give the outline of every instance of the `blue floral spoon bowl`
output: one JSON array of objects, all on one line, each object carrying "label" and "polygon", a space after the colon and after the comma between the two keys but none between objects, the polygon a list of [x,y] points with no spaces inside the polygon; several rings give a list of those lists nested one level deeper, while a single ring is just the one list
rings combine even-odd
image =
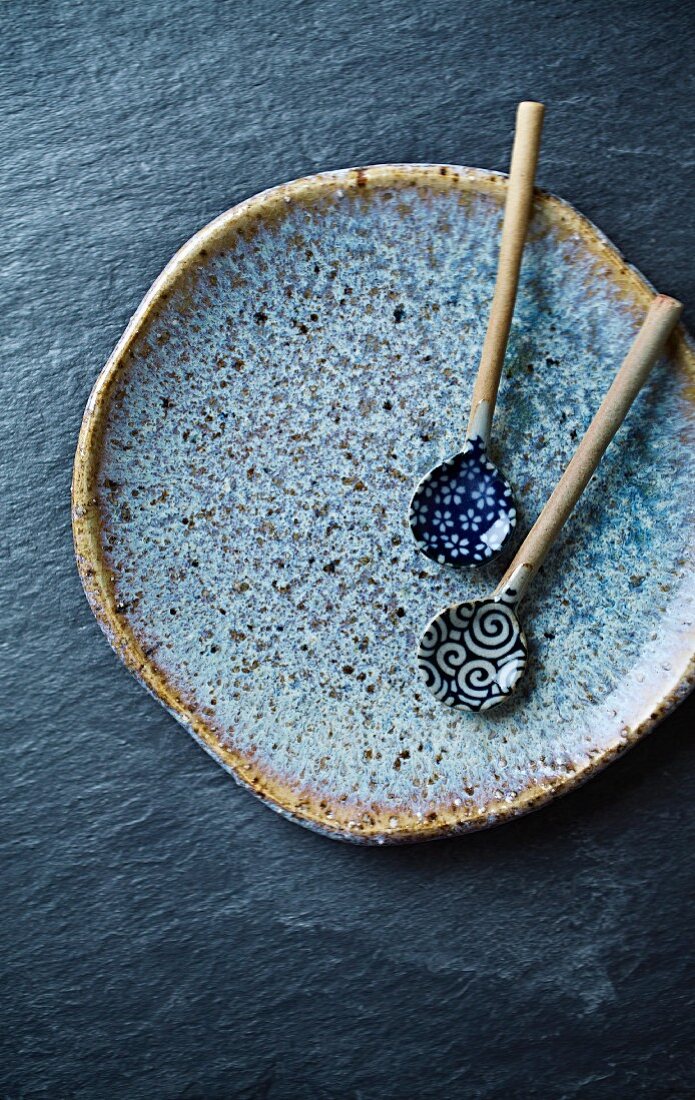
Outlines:
[{"label": "blue floral spoon bowl", "polygon": [[511,487],[488,458],[483,440],[476,437],[466,443],[463,451],[430,471],[417,487],[410,504],[409,515],[410,527],[418,547],[424,554],[440,564],[459,566],[477,566],[486,564],[502,549],[517,522]]}]

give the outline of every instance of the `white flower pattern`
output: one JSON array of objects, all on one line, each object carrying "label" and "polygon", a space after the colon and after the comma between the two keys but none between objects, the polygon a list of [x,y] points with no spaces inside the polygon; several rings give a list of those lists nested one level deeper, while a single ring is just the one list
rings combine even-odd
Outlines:
[{"label": "white flower pattern", "polygon": [[434,524],[442,534],[446,534],[447,528],[453,527],[453,522],[450,511],[443,511],[438,509],[433,512],[433,520]]},{"label": "white flower pattern", "polygon": [[471,491],[471,499],[475,501],[480,508],[485,507],[489,509],[493,508],[496,500],[494,484],[489,483],[479,484]]},{"label": "white flower pattern", "polygon": [[463,495],[458,483],[454,481],[444,490],[443,490],[441,495],[442,503],[446,506],[460,506],[463,500]]},{"label": "white flower pattern", "polygon": [[477,532],[480,526],[480,517],[474,508],[469,508],[465,511],[461,512],[459,522],[462,530],[466,531],[470,530],[474,532]]}]

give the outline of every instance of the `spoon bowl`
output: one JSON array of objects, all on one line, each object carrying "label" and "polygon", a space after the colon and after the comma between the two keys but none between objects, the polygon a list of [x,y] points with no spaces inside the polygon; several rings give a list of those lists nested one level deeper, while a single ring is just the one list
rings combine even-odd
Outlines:
[{"label": "spoon bowl", "polygon": [[525,670],[527,662],[527,646],[525,637],[512,605],[503,598],[490,598],[466,602],[448,608],[436,615],[427,626],[421,639],[417,656],[419,669],[429,691],[441,702],[453,708],[471,711],[484,711],[498,704],[511,693]]},{"label": "spoon bowl", "polygon": [[485,446],[480,438],[473,438],[465,444],[463,451],[433,468],[417,486],[409,506],[409,525],[420,552],[439,564],[447,564],[457,567],[476,567],[486,564],[502,550],[516,524],[516,514],[511,487],[487,456]]}]

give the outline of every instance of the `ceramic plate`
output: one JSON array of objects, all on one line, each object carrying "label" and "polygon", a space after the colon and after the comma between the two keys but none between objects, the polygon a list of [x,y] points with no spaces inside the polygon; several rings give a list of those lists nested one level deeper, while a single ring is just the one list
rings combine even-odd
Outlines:
[{"label": "ceramic plate", "polygon": [[407,521],[408,500],[424,472],[461,448],[493,286],[506,183],[502,175],[451,166],[389,165],[324,174],[287,184],[244,202],[201,231],[174,257],[143,302],[93,389],[81,430],[73,484],[74,530],[79,568],[88,598],[112,645],[137,677],[238,781],[291,819],[339,838],[379,843],[433,838],[506,820],[576,786],[642,736],[684,696],[692,682],[694,587],[691,560],[695,356],[682,330],[637,401],[524,603],[523,618],[530,649],[530,669],[513,701],[485,714],[457,713],[433,700],[417,675],[416,649],[421,630],[439,608],[490,592],[566,465],[639,327],[654,291],[594,227],[562,200],[538,192],[498,405],[492,455],[515,489],[520,521],[504,557],[481,572],[439,567],[417,551]]}]

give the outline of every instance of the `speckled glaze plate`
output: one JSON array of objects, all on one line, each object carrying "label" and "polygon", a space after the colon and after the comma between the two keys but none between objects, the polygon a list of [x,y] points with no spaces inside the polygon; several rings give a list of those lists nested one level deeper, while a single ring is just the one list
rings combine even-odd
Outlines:
[{"label": "speckled glaze plate", "polygon": [[388,165],[318,175],[273,189],[242,203],[199,232],[172,260],[144,300],[95,385],[84,417],[73,476],[73,521],[78,565],[89,601],[110,642],[136,676],[237,780],[292,820],[342,839],[379,843],[428,839],[504,821],[573,788],[638,740],[682,698],[692,684],[695,355],[682,330],[643,391],[524,603],[531,668],[513,702],[482,715],[453,712],[432,699],[416,673],[416,640],[433,613],[458,600],[490,591],[569,460],[639,326],[654,291],[601,234],[569,205],[545,193],[537,196],[495,424],[493,455],[515,488],[520,522],[503,558],[479,573],[441,568],[418,553],[408,528],[406,508],[423,473],[461,447],[493,287],[506,177],[449,165]]}]

